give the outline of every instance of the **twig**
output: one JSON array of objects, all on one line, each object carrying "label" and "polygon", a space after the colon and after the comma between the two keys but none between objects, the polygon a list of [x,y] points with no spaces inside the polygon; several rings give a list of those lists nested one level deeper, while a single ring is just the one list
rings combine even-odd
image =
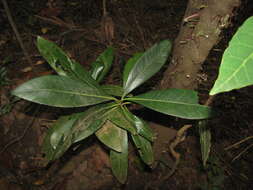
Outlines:
[{"label": "twig", "polygon": [[70,24],[65,22],[59,18],[55,17],[53,17],[49,18],[38,15],[35,15],[35,17],[50,23],[63,27],[65,27],[71,30],[78,31],[86,31],[86,30],[80,27],[73,25],[75,24]]},{"label": "twig", "polygon": [[169,148],[172,155],[175,159],[175,162],[173,166],[172,167],[171,171],[164,177],[163,176],[163,180],[167,180],[169,177],[173,175],[176,170],[180,160],[180,155],[181,157],[180,153],[179,153],[174,150],[177,145],[185,140],[186,131],[193,126],[191,125],[184,125],[183,127],[179,129],[176,135],[176,137],[174,141],[170,144]]},{"label": "twig", "polygon": [[103,0],[103,16],[106,16],[107,14],[106,4],[106,0]]},{"label": "twig", "polygon": [[[16,25],[12,17],[10,10],[6,1],[7,0],[2,0],[2,1],[4,8],[5,11],[9,22],[14,32],[17,39],[24,54],[28,62],[32,69],[33,68],[34,68],[32,62],[32,61],[29,55],[27,50],[26,49],[22,40],[20,34],[17,29]],[[35,72],[34,69],[32,70]]]},{"label": "twig", "polygon": [[240,141],[229,146],[225,148],[226,151],[239,145],[242,143],[243,143],[251,139],[253,139],[253,136],[248,136],[250,137],[247,137],[244,139]]},{"label": "twig", "polygon": [[[172,141],[169,147],[170,151],[175,160],[175,162],[173,166],[172,167],[171,171],[164,177],[163,177],[162,181],[164,181],[168,179],[168,178],[174,174],[180,161],[180,156],[181,156],[177,151],[176,153],[175,149],[177,145],[185,140],[185,136],[188,129],[192,127],[192,125],[185,125],[177,131],[176,137],[173,142]],[[215,96],[209,96],[209,97],[206,101],[204,105],[207,106],[208,106],[212,103]]]},{"label": "twig", "polygon": [[252,147],[253,147],[253,144],[252,144],[248,146],[234,158],[233,158],[232,162],[239,158],[239,157],[249,149]]},{"label": "twig", "polygon": [[[231,150],[229,149],[234,148],[239,145],[251,139],[253,139],[253,136],[248,136],[250,137],[247,137],[240,141],[229,146],[225,148],[226,151]],[[239,158],[240,156],[253,146],[253,144],[252,144],[248,146],[241,152],[235,157],[232,159],[232,162]]]},{"label": "twig", "polygon": [[211,105],[214,99],[215,95],[211,96],[209,96],[204,105],[207,106]]}]

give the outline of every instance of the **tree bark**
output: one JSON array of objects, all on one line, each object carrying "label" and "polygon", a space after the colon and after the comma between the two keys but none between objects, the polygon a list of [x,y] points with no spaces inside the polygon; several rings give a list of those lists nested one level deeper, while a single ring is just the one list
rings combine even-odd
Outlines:
[{"label": "tree bark", "polygon": [[225,28],[229,26],[231,19],[234,15],[235,8],[239,7],[241,0],[209,0],[205,1],[201,0],[189,0],[185,14],[184,19],[181,26],[180,32],[177,38],[174,43],[174,47],[172,55],[172,60],[170,65],[166,71],[165,70],[164,76],[158,88],[174,88],[195,89],[197,86],[197,75],[200,69],[203,62],[204,62],[213,46],[219,42],[220,38],[221,31]]}]

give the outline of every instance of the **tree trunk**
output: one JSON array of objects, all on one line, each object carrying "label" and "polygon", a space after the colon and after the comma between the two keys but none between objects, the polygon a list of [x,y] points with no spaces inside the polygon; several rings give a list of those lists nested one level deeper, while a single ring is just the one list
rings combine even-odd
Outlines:
[{"label": "tree trunk", "polygon": [[171,63],[167,70],[165,71],[163,79],[160,84],[159,88],[174,88],[195,89],[197,86],[197,75],[200,69],[203,62],[204,62],[213,46],[219,42],[220,38],[220,34],[223,29],[229,26],[231,19],[234,15],[234,9],[240,6],[241,0],[209,0],[205,1],[201,0],[189,0],[185,14],[184,19],[181,26],[180,32],[177,38],[174,43],[174,46]]}]

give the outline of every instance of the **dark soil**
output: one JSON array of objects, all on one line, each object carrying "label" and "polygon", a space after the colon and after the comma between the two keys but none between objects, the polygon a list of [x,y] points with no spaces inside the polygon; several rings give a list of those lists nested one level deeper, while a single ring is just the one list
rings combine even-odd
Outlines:
[{"label": "dark soil", "polygon": [[[212,130],[212,148],[209,162],[206,169],[202,166],[198,132],[194,129],[190,130],[187,139],[177,148],[181,155],[181,160],[177,172],[166,181],[161,180],[170,170],[174,162],[168,151],[168,144],[174,138],[178,124],[176,119],[144,109],[139,109],[135,112],[149,121],[153,130],[159,134],[157,140],[154,144],[154,151],[156,155],[156,160],[152,169],[145,167],[136,156],[135,151],[130,147],[130,165],[127,184],[123,185],[119,184],[111,173],[107,150],[93,137],[89,138],[76,150],[70,150],[60,159],[52,163],[47,163],[41,150],[42,142],[47,130],[58,116],[77,110],[53,108],[30,103],[23,100],[16,102],[10,94],[10,91],[20,84],[32,78],[53,73],[51,69],[37,51],[35,44],[36,37],[40,35],[55,42],[65,50],[73,58],[89,69],[90,65],[107,46],[111,45],[117,49],[117,55],[114,66],[105,83],[110,84],[117,84],[121,83],[122,62],[137,52],[141,52],[162,39],[169,39],[173,40],[177,37],[187,4],[187,0],[176,1],[160,0],[148,2],[144,0],[133,1],[131,0],[107,1],[107,18],[103,17],[103,8],[101,0],[68,0],[16,1],[12,0],[8,2],[12,15],[26,47],[32,60],[32,66],[28,63],[11,28],[2,5],[0,5],[0,68],[7,68],[6,84],[1,86],[0,129],[0,189],[7,190],[18,189],[83,190],[102,189],[192,189],[251,189],[253,174],[252,153],[252,139],[228,150],[224,148],[234,143],[253,135],[253,99],[253,91],[250,87],[217,96],[212,106],[218,110],[219,115],[209,123]],[[227,45],[230,38],[243,21],[253,13],[252,3],[245,1],[236,15],[230,27],[219,36],[223,39],[210,52],[199,74],[199,81],[198,90],[201,102],[204,103],[216,77],[222,54]],[[160,82],[162,73],[149,83],[143,86],[144,90],[152,88]],[[110,22],[104,21],[109,18]],[[248,147],[248,151],[243,152]]]}]

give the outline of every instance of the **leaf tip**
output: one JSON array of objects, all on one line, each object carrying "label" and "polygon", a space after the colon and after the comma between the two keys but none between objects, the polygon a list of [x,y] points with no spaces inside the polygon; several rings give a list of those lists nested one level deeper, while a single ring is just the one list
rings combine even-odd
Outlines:
[{"label": "leaf tip", "polygon": [[127,178],[126,177],[120,178],[122,177],[117,177],[115,176],[118,181],[122,184],[125,184],[127,180]]},{"label": "leaf tip", "polygon": [[43,39],[44,41],[44,38],[40,36],[37,36],[37,43],[40,43]]}]

